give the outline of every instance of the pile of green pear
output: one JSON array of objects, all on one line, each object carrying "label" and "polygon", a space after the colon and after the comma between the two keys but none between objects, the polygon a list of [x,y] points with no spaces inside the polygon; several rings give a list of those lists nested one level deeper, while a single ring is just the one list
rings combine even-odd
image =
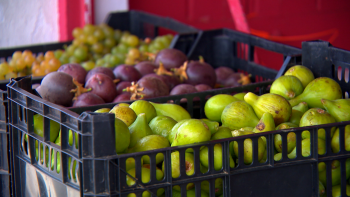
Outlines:
[{"label": "pile of green pear", "polygon": [[[342,91],[338,83],[331,78],[323,77],[315,78],[312,72],[307,68],[300,65],[296,65],[287,70],[285,74],[274,81],[270,88],[270,92],[259,96],[251,92],[243,93],[239,93],[232,96],[224,94],[215,95],[208,100],[205,105],[205,113],[207,118],[211,121],[216,121],[221,123],[220,128],[228,128],[225,136],[232,137],[264,132],[310,126],[327,124],[346,121],[350,121],[350,99],[343,99],[342,95]],[[335,153],[339,152],[340,148],[339,139],[339,128],[332,127],[326,135],[326,130],[322,128],[318,129],[318,154],[322,155],[326,153],[326,136],[331,136],[331,150]],[[332,191],[335,196],[340,195],[340,168],[339,161],[335,160],[332,164],[332,180]],[[290,131],[287,135],[287,143],[288,159],[296,158],[296,134]],[[301,133],[302,139],[301,146],[301,153],[304,158],[310,156],[310,132],[306,130]],[[282,138],[279,133],[274,136],[274,160],[278,161],[282,159]],[[252,140],[248,138],[244,142],[244,162],[247,166],[252,163]],[[266,162],[266,138],[263,136],[258,139],[258,158],[261,163]],[[320,194],[325,194],[326,178],[325,164],[321,161],[319,169],[319,174]],[[346,151],[350,151],[350,125],[345,126],[344,142]],[[347,186],[350,190],[350,157],[346,162],[346,178],[348,182]],[[230,147],[230,152],[233,158],[237,158],[238,154],[238,146],[237,142],[232,143],[233,148]]]},{"label": "pile of green pear", "polygon": [[[331,78],[323,77],[315,78],[312,72],[304,66],[298,65],[290,68],[285,74],[274,81],[270,88],[270,92],[259,96],[251,92],[232,95],[226,94],[220,94],[210,97],[207,101],[204,108],[206,118],[200,119],[191,118],[190,114],[181,106],[173,103],[156,103],[143,100],[137,100],[130,104],[122,103],[115,105],[112,109],[104,108],[95,111],[95,113],[113,113],[115,117],[115,150],[118,155],[123,154],[147,151],[176,146],[188,145],[215,140],[271,131],[326,124],[346,121],[350,121],[350,99],[343,99],[341,89],[338,83]],[[244,151],[243,158],[238,158],[238,142],[230,141],[228,155],[224,155],[222,144],[218,143],[213,146],[213,164],[216,171],[222,170],[223,164],[223,158],[229,158],[230,168],[235,168],[239,159],[243,159],[246,165],[250,165],[253,161],[253,140],[246,138],[243,145]],[[171,154],[171,166],[172,177],[175,178],[193,175],[195,166],[193,149],[188,148],[184,154],[186,174],[180,174],[180,153],[174,150]],[[326,153],[326,136],[331,136],[331,148],[334,153],[340,152],[339,139],[339,128],[334,127],[330,129],[318,129],[318,153],[321,155]],[[340,196],[340,166],[339,161],[335,159],[332,163],[332,187],[333,196]],[[151,178],[150,166],[151,162],[149,156],[144,155],[141,160],[141,183],[148,183]],[[135,159],[131,157],[126,159],[126,184],[132,186],[137,184],[131,176],[135,176]],[[200,161],[200,171],[205,174],[209,169],[209,146],[202,146],[199,153]],[[155,158],[156,168],[156,180],[163,180],[166,168],[163,153],[158,153]],[[287,137],[287,145],[288,159],[296,158],[296,136],[295,132],[288,132]],[[311,148],[310,132],[306,129],[302,134],[301,150],[302,156],[309,157]],[[266,138],[263,136],[258,138],[258,162],[263,163],[267,161]],[[277,133],[274,137],[274,161],[282,160],[282,136]],[[319,165],[319,173],[320,195],[324,195],[326,187],[326,176],[325,165],[322,161]],[[50,125],[50,139],[60,146],[60,126],[53,121]],[[43,135],[42,117],[37,114],[34,118],[34,132],[39,135]],[[221,196],[223,192],[223,180],[219,178],[215,182],[215,196]],[[346,125],[345,130],[345,150],[350,152],[350,125]],[[209,196],[209,182],[204,180],[201,184],[201,196]],[[346,187],[350,189],[350,158],[346,162],[346,178],[349,182]],[[194,183],[189,183],[186,188],[188,196],[194,196]],[[180,186],[173,186],[173,196],[180,196]],[[69,140],[70,145],[73,145],[73,132],[70,131]],[[164,196],[164,189],[157,190],[157,196]],[[74,145],[78,147],[78,137],[76,133]],[[150,191],[145,191],[142,196],[151,196]],[[57,156],[57,172],[59,172],[59,154]],[[75,166],[71,172],[75,176]],[[128,194],[133,197],[136,194]]]}]

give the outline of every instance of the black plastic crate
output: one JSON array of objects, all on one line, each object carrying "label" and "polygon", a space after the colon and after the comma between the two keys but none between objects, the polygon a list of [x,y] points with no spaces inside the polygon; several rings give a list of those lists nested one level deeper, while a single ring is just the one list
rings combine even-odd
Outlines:
[{"label": "black plastic crate", "polygon": [[[197,33],[199,30],[179,22],[173,19],[161,17],[150,14],[137,11],[130,11],[128,12],[120,12],[110,13],[106,19],[106,23],[113,28],[116,29],[126,30],[137,36],[142,38],[149,37],[153,38],[156,37],[161,29],[167,29],[179,34],[175,35],[170,47],[178,49],[187,54],[192,45],[198,37]],[[4,193],[1,191],[10,191],[9,182],[11,173],[11,169],[8,167],[10,163],[7,153],[7,147],[9,143],[9,134],[6,129],[8,120],[7,119],[7,95],[6,86],[9,82],[9,80],[0,80],[0,93],[3,99],[1,102],[0,113],[2,114],[0,118],[1,136],[0,140],[1,146],[0,153],[1,157],[0,175],[1,182],[0,189],[0,193],[7,197],[9,193]],[[43,53],[50,50],[63,49],[64,45],[70,45],[71,41],[67,42],[49,43],[36,45],[32,45],[16,47],[4,48],[0,49],[0,62],[5,61],[12,57],[12,54],[16,51],[23,51],[27,49],[33,52],[34,54]],[[34,77],[31,83],[40,83],[43,77]]]},{"label": "black plastic crate", "polygon": [[[88,113],[84,112],[80,115],[71,111],[81,112],[87,110],[95,110],[97,106],[69,110],[47,102],[24,90],[29,90],[28,81],[25,79],[21,81],[9,83],[9,101],[11,108],[11,121],[10,126],[12,130],[15,191],[17,196],[27,196],[30,186],[33,196],[38,193],[63,192],[58,194],[66,195],[70,192],[84,196],[127,196],[130,192],[141,195],[144,190],[155,192],[160,188],[165,189],[167,196],[171,196],[172,186],[179,185],[182,189],[181,196],[186,196],[185,188],[188,183],[194,183],[196,191],[200,191],[201,181],[209,181],[210,196],[214,195],[214,183],[217,178],[223,179],[223,191],[225,196],[294,196],[316,196],[318,192],[318,162],[339,159],[344,168],[345,158],[349,157],[349,153],[342,150],[340,154],[334,154],[329,151],[322,157],[317,154],[317,131],[320,126],[299,128],[281,131],[275,131],[219,140],[192,145],[168,148],[151,151],[121,155],[115,155],[114,150],[115,144],[114,140],[113,115]],[[155,155],[161,153],[165,156],[166,165],[164,179],[159,181],[155,180],[155,165],[151,165],[151,173],[152,181],[148,183],[130,187],[125,184],[125,162],[127,158],[133,157],[139,167],[142,155],[149,155],[151,162],[155,162]],[[171,100],[178,104],[181,98],[187,98],[187,110],[196,117],[195,109],[191,103],[195,97],[200,98],[200,102],[205,102],[206,95],[247,91],[265,93],[272,81],[268,81],[235,88],[229,88],[198,93],[150,99],[154,102],[164,103]],[[178,178],[171,178],[170,161],[171,152],[176,150],[180,152],[180,157],[184,158],[185,150],[191,147],[194,151],[195,163],[195,172],[193,176],[185,175],[185,164],[183,159],[181,165],[182,175]],[[33,158],[35,148],[34,141],[36,140],[53,150],[61,155],[61,173],[57,174]],[[253,139],[253,163],[246,166],[241,158],[234,168],[230,168],[228,156],[229,143],[236,140],[241,150],[243,149],[243,141],[248,138]],[[213,167],[214,163],[209,162],[209,171],[204,174],[199,171],[199,149],[203,146],[209,147],[209,161],[213,161],[213,146],[219,143],[223,146],[223,168],[217,172]],[[60,123],[62,131],[61,148],[49,142],[49,125],[46,124],[50,119]],[[34,113],[41,113],[45,118],[45,124],[44,139],[33,133],[32,118]],[[295,132],[297,141],[297,157],[293,160],[286,158],[287,152],[286,142],[288,132]],[[283,159],[277,162],[273,160],[273,140],[274,134],[281,134],[283,142]],[[311,138],[310,157],[301,157],[301,133],[304,129],[310,131]],[[257,143],[260,136],[266,136],[266,151],[267,157],[264,163],[258,162],[257,149]],[[82,175],[74,182],[68,178],[68,157],[72,157],[78,164],[77,170]],[[79,134],[79,149],[68,145],[68,128]],[[335,125],[340,127],[343,133],[346,122],[321,126],[329,131]],[[23,134],[29,134],[29,142],[27,147],[24,147]],[[31,180],[37,180],[34,187],[25,183]],[[141,169],[136,168],[136,178],[140,179]],[[113,107],[114,104],[98,106],[101,107]],[[244,152],[240,150],[239,157],[243,158]],[[73,165],[70,162],[71,170]]]}]

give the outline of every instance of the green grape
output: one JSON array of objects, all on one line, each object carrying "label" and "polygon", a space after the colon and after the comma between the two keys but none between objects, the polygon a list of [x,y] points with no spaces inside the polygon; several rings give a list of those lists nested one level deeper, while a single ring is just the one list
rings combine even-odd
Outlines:
[{"label": "green grape", "polygon": [[133,35],[129,35],[126,39],[126,44],[132,47],[134,47],[138,46],[139,42],[139,40],[137,36]]},{"label": "green grape", "polygon": [[81,64],[83,68],[87,71],[88,71],[92,70],[95,66],[95,63],[92,61],[87,61],[89,62],[85,62]]},{"label": "green grape", "polygon": [[93,54],[93,60],[96,61],[99,59],[103,58],[103,55],[101,54]]},{"label": "green grape", "polygon": [[112,38],[114,39],[114,29],[106,25],[102,27],[102,29],[104,33],[105,37]]},{"label": "green grape", "polygon": [[165,48],[166,48],[162,42],[154,42],[153,44],[154,48],[159,49],[157,50],[161,50]]},{"label": "green grape", "polygon": [[120,43],[126,44],[127,43],[127,39],[130,34],[129,32],[129,34],[124,32],[123,33],[120,39]]},{"label": "green grape", "polygon": [[118,42],[120,42],[120,39],[122,35],[122,32],[119,30],[114,30],[114,39]]},{"label": "green grape", "polygon": [[9,65],[7,62],[4,62],[0,64],[0,75],[2,76],[6,75],[9,71],[10,70]]},{"label": "green grape", "polygon": [[83,29],[84,34],[88,35],[92,35],[96,27],[94,25],[90,24],[86,24]]},{"label": "green grape", "polygon": [[128,52],[136,47],[128,46],[127,48],[127,52]]},{"label": "green grape", "polygon": [[112,48],[111,51],[112,54],[116,54],[119,53],[118,48],[117,46],[116,46]]},{"label": "green grape", "polygon": [[115,42],[114,38],[107,37],[104,41],[104,46],[107,46],[105,47],[111,48],[115,46],[116,44],[116,40]]},{"label": "green grape", "polygon": [[76,58],[78,57],[72,56],[70,57],[69,58],[69,63],[80,63],[81,62],[80,59]]},{"label": "green grape", "polygon": [[131,58],[127,57],[125,60],[125,64],[130,65],[134,65],[135,64],[135,60]]},{"label": "green grape", "polygon": [[75,29],[74,27],[72,34],[74,38],[78,38],[82,33],[83,35],[83,31],[80,27],[76,27]]},{"label": "green grape", "polygon": [[127,55],[129,58],[136,59],[140,58],[140,51],[138,49],[134,48],[132,49],[130,49]]},{"label": "green grape", "polygon": [[104,39],[105,37],[105,35],[102,29],[100,28],[96,28],[96,30],[94,32],[94,36],[100,41]]},{"label": "green grape", "polygon": [[98,59],[96,62],[96,66],[102,66],[105,62],[105,60],[103,59]]},{"label": "green grape", "polygon": [[108,63],[110,62],[107,62],[103,64],[102,67],[111,68],[115,67],[113,66],[115,65]]},{"label": "green grape", "polygon": [[79,48],[75,49],[74,54],[75,57],[81,61],[85,60],[87,58],[88,54],[87,49],[83,47],[77,47]]},{"label": "green grape", "polygon": [[66,52],[68,55],[69,56],[73,56],[74,52],[77,47],[78,46],[73,45],[69,45],[66,50]]},{"label": "green grape", "polygon": [[146,45],[142,45],[139,47],[139,51],[144,52],[148,52],[148,45],[144,44]]},{"label": "green grape", "polygon": [[148,52],[153,53],[159,52],[158,51],[158,50],[152,42],[148,47]]},{"label": "green grape", "polygon": [[59,59],[64,52],[63,50],[59,49],[58,49],[54,51],[54,55],[56,59]]},{"label": "green grape", "polygon": [[167,48],[170,46],[171,40],[170,41],[167,37],[163,36],[161,37],[159,37],[159,41],[157,41],[163,43],[164,47]]},{"label": "green grape", "polygon": [[121,64],[120,58],[116,55],[111,55],[109,58],[109,63],[114,66]]},{"label": "green grape", "polygon": [[61,58],[60,56],[59,60],[61,63],[61,65],[69,63],[69,54],[68,56],[67,52],[63,52],[65,53],[62,53]]},{"label": "green grape", "polygon": [[102,44],[98,42],[96,43],[91,46],[91,50],[96,53],[102,53],[103,52],[103,48],[104,48],[103,44]]},{"label": "green grape", "polygon": [[169,34],[165,35],[170,41],[172,41],[174,37],[172,34]]},{"label": "green grape", "polygon": [[104,58],[105,62],[108,62],[112,54],[108,53],[109,54],[104,55],[103,60]]},{"label": "green grape", "polygon": [[91,45],[92,45],[98,42],[98,41],[97,37],[93,35],[89,35],[87,38],[87,43]]},{"label": "green grape", "polygon": [[125,44],[121,43],[120,44],[119,43],[117,47],[119,52],[124,54],[128,53],[128,48]]},{"label": "green grape", "polygon": [[125,61],[126,55],[122,53],[116,53],[115,56],[117,56],[119,59],[121,64],[122,63]]}]

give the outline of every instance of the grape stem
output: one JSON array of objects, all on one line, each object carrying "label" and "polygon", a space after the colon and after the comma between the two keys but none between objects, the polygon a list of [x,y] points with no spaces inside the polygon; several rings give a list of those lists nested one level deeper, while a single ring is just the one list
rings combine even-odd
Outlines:
[{"label": "grape stem", "polygon": [[87,89],[83,87],[83,85],[78,82],[75,78],[73,78],[73,83],[76,85],[76,89],[73,89],[69,92],[75,93],[75,95],[73,99],[73,101],[77,99],[77,97],[84,93],[91,91],[91,88]]}]

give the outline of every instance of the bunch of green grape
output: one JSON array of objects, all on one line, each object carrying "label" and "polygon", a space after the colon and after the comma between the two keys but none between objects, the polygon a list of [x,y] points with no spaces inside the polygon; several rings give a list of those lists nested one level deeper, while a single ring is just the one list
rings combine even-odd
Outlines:
[{"label": "bunch of green grape", "polygon": [[67,46],[64,51],[55,51],[55,55],[60,61],[62,65],[68,63],[79,63],[88,71],[96,67],[104,67],[113,68],[121,64],[133,65],[139,61],[147,60],[150,53],[154,54],[163,49],[169,47],[173,37],[172,35],[159,36],[152,40],[148,38],[144,40],[141,39],[127,31],[114,30],[114,29],[105,24],[95,25],[87,24],[83,28],[75,27],[72,33],[74,39],[71,45]]},{"label": "bunch of green grape", "polygon": [[74,28],[72,34],[74,38],[72,44],[66,47],[64,51],[59,55],[59,59],[62,64],[71,63],[81,63],[89,61],[93,61],[94,62],[98,59],[102,58],[106,54],[110,53],[111,49],[118,43],[121,36],[121,32],[117,30],[116,31],[112,28],[105,24],[98,25],[98,26],[87,24],[82,28],[78,27]]}]

